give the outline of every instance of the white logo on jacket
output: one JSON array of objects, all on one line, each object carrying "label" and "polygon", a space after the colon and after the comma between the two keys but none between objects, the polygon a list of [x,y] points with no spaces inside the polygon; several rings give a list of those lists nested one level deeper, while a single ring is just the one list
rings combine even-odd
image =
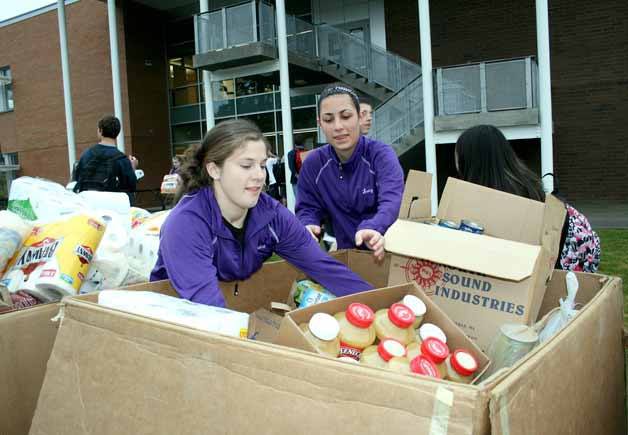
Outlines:
[{"label": "white logo on jacket", "polygon": [[362,194],[364,195],[369,194],[373,194],[374,192],[373,188],[368,188],[370,189],[364,188],[363,187]]}]

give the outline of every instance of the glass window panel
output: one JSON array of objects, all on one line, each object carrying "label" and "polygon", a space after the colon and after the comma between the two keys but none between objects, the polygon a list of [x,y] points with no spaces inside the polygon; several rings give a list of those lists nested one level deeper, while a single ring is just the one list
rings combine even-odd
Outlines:
[{"label": "glass window panel", "polygon": [[471,65],[469,66],[443,69],[443,110],[445,114],[449,115],[475,112],[479,112],[481,108],[480,83],[480,72],[479,65]]},{"label": "glass window panel", "polygon": [[207,14],[203,14],[199,15],[198,24],[199,52],[202,53],[225,48],[224,43],[223,23],[222,16],[222,11],[217,11]]},{"label": "glass window panel", "polygon": [[315,106],[316,104],[316,96],[314,95],[303,95],[299,96],[295,96],[291,97],[291,106],[294,107],[311,106]]},{"label": "glass window panel", "polygon": [[235,116],[235,104],[233,98],[232,100],[228,100],[214,101],[213,105],[214,107],[214,116],[216,117]]},{"label": "glass window panel", "polygon": [[265,113],[243,116],[238,118],[248,119],[253,122],[260,128],[263,133],[272,132],[276,131],[275,126],[274,112],[270,113]]},{"label": "glass window panel", "polygon": [[182,142],[201,141],[201,127],[199,121],[194,123],[178,125],[172,127],[173,137],[173,142],[178,143]]},{"label": "glass window panel", "polygon": [[252,94],[267,93],[273,92],[273,85],[278,83],[278,77],[276,73],[267,73],[269,74],[255,75],[236,78],[236,92],[237,96],[250,95]]},{"label": "glass window panel", "polygon": [[304,109],[297,109],[292,111],[292,119],[293,129],[297,130],[301,129],[312,128],[316,128],[316,108],[306,108]]},{"label": "glass window panel", "polygon": [[171,114],[172,124],[187,123],[195,121],[199,121],[201,118],[200,105],[193,105],[191,106],[186,106],[176,107],[171,109]]},{"label": "glass window panel", "polygon": [[213,96],[214,100],[220,100],[231,99],[235,97],[234,80],[229,78],[228,80],[216,81],[212,82],[212,88]]},{"label": "glass window panel", "polygon": [[185,88],[176,89],[172,91],[172,105],[175,106],[194,104],[199,103],[197,86],[193,85]]},{"label": "glass window panel", "polygon": [[268,111],[274,109],[273,104],[273,94],[262,94],[246,97],[240,97],[236,99],[237,109],[238,114],[242,114],[255,112]]},{"label": "glass window panel", "polygon": [[196,83],[198,82],[198,77],[197,72],[195,69],[182,66],[182,58],[176,59],[171,59],[169,68],[170,78],[170,87],[173,88],[184,86]]}]

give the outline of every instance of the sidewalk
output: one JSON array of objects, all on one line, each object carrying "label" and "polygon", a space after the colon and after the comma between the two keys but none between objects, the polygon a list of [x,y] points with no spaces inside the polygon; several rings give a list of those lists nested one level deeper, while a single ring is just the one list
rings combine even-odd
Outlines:
[{"label": "sidewalk", "polygon": [[621,202],[619,201],[597,200],[589,200],[585,201],[577,201],[572,204],[575,208],[584,214],[589,220],[594,230],[604,228],[624,228],[628,229],[628,201]]}]

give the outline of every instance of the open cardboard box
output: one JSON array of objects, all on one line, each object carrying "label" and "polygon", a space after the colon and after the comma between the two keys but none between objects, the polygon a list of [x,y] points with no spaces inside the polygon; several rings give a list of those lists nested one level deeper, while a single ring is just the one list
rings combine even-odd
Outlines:
[{"label": "open cardboard box", "polygon": [[58,324],[50,321],[60,310],[58,303],[49,303],[16,310],[0,314],[0,405],[0,434],[27,434],[35,411],[40,390],[43,383],[46,371],[46,364],[51,353],[57,332]]},{"label": "open cardboard box", "polygon": [[[410,376],[340,362],[309,352],[270,344],[207,333],[105,308],[78,297],[63,300],[63,319],[49,363],[30,434],[118,433],[187,434],[205,433],[274,434],[301,433],[305,434],[346,433],[351,426],[366,434],[394,433],[399,434],[433,433],[462,434],[625,434],[622,328],[623,324],[621,279],[589,274],[577,274],[580,285],[577,301],[586,305],[571,323],[548,342],[532,351],[511,369],[499,372],[476,385],[464,385]],[[539,311],[540,316],[555,306],[565,293],[564,272],[555,271]],[[275,285],[267,280],[268,287],[256,287],[261,299],[274,300]]]},{"label": "open cardboard box", "polygon": [[407,283],[386,288],[364,292],[335,299],[330,301],[287,313],[282,322],[276,342],[278,344],[305,350],[311,352],[320,353],[305,336],[299,325],[308,322],[315,313],[322,312],[332,315],[345,310],[351,303],[358,302],[365,304],[375,311],[389,307],[394,303],[401,301],[405,295],[411,294],[418,297],[426,304],[427,310],[422,323],[431,323],[441,327],[447,338],[447,344],[451,351],[462,348],[467,349],[478,360],[478,368],[474,381],[478,379],[487,368],[489,363],[488,358],[476,344],[472,342],[452,320],[413,283]]},{"label": "open cardboard box", "polygon": [[558,252],[561,233],[566,212],[563,203],[549,194],[545,203],[538,202],[451,178],[447,182],[438,210],[437,218],[458,221],[470,219],[483,225],[485,229],[484,236],[416,222],[430,218],[428,210],[431,175],[411,170],[407,180],[400,217],[386,232],[386,249],[391,255],[388,285],[392,285],[411,281],[416,282],[483,350],[487,349],[499,326],[505,323],[531,323],[537,318],[548,280],[551,276]]}]

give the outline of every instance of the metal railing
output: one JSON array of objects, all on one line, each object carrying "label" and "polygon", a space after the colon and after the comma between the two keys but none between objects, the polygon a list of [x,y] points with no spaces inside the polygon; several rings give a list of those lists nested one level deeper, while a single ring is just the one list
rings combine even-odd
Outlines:
[{"label": "metal railing", "polygon": [[[326,24],[315,25],[291,15],[286,15],[286,23],[288,51],[306,57],[332,62],[369,80],[396,92],[420,75],[420,66],[381,48],[373,45],[358,37]],[[216,11],[196,15],[195,22],[196,54],[234,47],[260,41],[276,47],[276,31],[274,6],[263,2],[252,1],[234,6],[226,7]]]},{"label": "metal railing", "polygon": [[403,140],[411,131],[418,128],[422,128],[424,120],[423,113],[423,101],[422,80],[420,75],[377,108],[373,115],[373,127],[371,132],[371,136],[378,140],[391,145],[397,151],[404,146]]},{"label": "metal railing", "polygon": [[537,106],[536,97],[536,79],[538,67],[533,57],[522,58],[484,62],[436,69],[436,102],[435,113],[440,116],[507,110],[532,108]]}]

